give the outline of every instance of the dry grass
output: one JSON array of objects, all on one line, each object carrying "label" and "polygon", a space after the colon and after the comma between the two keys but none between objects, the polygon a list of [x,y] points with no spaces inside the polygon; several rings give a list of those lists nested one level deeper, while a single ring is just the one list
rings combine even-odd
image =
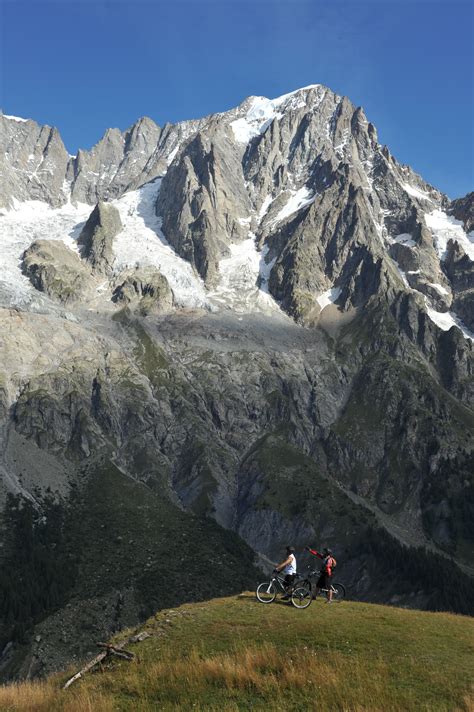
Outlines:
[{"label": "dry grass", "polygon": [[472,646],[472,620],[458,616],[433,614],[362,604],[345,603],[331,609],[316,604],[304,612],[280,605],[263,607],[250,598],[216,600],[159,614],[146,625],[157,633],[136,647],[140,660],[114,663],[100,672],[89,674],[66,692],[60,689],[67,676],[58,675],[43,682],[32,682],[0,688],[0,711],[21,710],[35,712],[149,712],[178,710],[230,712],[244,710],[307,710],[353,712],[474,712],[473,698],[470,693]]},{"label": "dry grass", "polygon": [[474,689],[473,691],[465,696],[463,700],[463,706],[459,708],[457,708],[455,712],[474,712]]},{"label": "dry grass", "polygon": [[[178,659],[169,652],[159,661],[143,668],[135,664],[121,669],[120,680],[113,680],[112,687],[115,693],[125,701],[117,709],[128,709],[140,712],[171,709],[218,710],[264,709],[281,710],[285,707],[299,706],[306,709],[360,712],[406,712],[410,710],[433,712],[433,703],[420,700],[415,690],[401,694],[389,684],[390,672],[387,662],[382,659],[373,659],[370,666],[334,653],[327,653],[322,656],[312,652],[295,649],[284,654],[274,645],[269,643],[244,649],[235,647],[231,652],[208,656],[195,647],[184,658]],[[458,712],[472,712],[466,700]],[[104,677],[102,689],[109,687]]]},{"label": "dry grass", "polygon": [[5,712],[20,710],[27,712],[50,712],[50,710],[57,710],[61,712],[111,712],[115,709],[113,699],[108,699],[96,690],[89,691],[78,687],[72,695],[62,692],[56,679],[52,678],[45,681],[30,681],[0,687],[0,711]]},{"label": "dry grass", "polygon": [[[312,701],[317,709],[362,710],[376,712],[390,710],[404,712],[408,709],[406,696],[399,702],[387,690],[388,665],[382,660],[374,660],[370,668],[337,655],[327,654],[322,658],[314,653],[304,655],[298,648],[284,656],[274,645],[268,644],[210,657],[202,657],[198,650],[192,650],[187,659],[176,661],[168,659],[150,666],[144,674],[137,675],[135,670],[126,671],[120,685],[144,702],[136,709],[148,711],[154,709],[152,701],[156,700],[166,704],[162,694],[165,688],[167,698],[183,698],[183,690],[187,699],[210,699],[213,695],[223,699],[216,707],[229,710],[224,698],[246,696],[253,701],[254,708],[272,706],[276,699]],[[431,708],[413,699],[412,709],[431,711]]]}]

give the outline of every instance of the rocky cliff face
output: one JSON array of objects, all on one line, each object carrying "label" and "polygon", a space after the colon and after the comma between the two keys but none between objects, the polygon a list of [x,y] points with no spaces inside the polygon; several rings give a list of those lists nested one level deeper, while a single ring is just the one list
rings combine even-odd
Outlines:
[{"label": "rocky cliff face", "polygon": [[449,214],[462,222],[467,233],[471,232],[474,228],[474,191],[464,197],[452,201],[449,207]]},{"label": "rocky cliff face", "polygon": [[[4,570],[12,571],[3,585],[2,642],[14,641],[0,663],[3,675],[39,673],[87,651],[91,641],[122,625],[130,625],[158,606],[254,585],[253,555],[261,563],[279,557],[283,545],[331,544],[341,562],[341,574],[355,595],[435,607],[445,594],[430,574],[449,556],[468,574],[474,568],[472,517],[472,299],[473,249],[470,235],[470,197],[452,202],[379,145],[375,128],[350,101],[317,84],[274,100],[252,96],[232,111],[160,129],[146,118],[124,133],[111,129],[91,151],[68,157],[56,131],[6,116],[2,223],[5,268],[0,278],[0,414]],[[401,563],[416,555],[411,591],[387,568],[380,541],[399,554]],[[160,556],[170,549],[177,564],[163,586]],[[32,630],[39,638],[22,661],[14,656],[19,640],[31,641]],[[32,599],[17,600],[18,581],[31,578]],[[448,604],[466,612],[472,606],[467,597]],[[20,541],[36,541],[19,561]],[[30,168],[30,153],[47,168]],[[188,584],[180,569],[194,571]]]},{"label": "rocky cliff face", "polygon": [[57,129],[46,126],[39,126],[35,121],[0,115],[0,172],[1,178],[0,207],[12,207],[13,201],[40,200],[56,207],[65,202],[66,197],[63,191],[63,185],[69,157]]},{"label": "rocky cliff face", "polygon": [[122,228],[119,212],[114,206],[105,203],[99,202],[94,209],[89,217],[80,234],[77,241],[82,250],[82,255],[90,264],[93,270],[100,273],[111,274],[113,269],[114,256],[113,251],[113,240]]}]

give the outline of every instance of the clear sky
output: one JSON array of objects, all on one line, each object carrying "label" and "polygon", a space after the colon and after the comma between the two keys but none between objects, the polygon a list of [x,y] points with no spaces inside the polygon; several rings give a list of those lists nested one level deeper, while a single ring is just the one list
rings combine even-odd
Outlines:
[{"label": "clear sky", "polygon": [[474,189],[473,45],[474,3],[468,0],[79,0],[0,0],[1,43],[0,78],[0,105],[5,113],[34,118],[39,122],[57,126],[70,153],[94,145],[107,127],[126,128],[144,114],[161,124],[229,109],[251,94],[274,97],[308,84],[323,83],[365,108],[368,118],[377,126],[380,141],[387,144],[398,160],[408,164],[453,198]]}]

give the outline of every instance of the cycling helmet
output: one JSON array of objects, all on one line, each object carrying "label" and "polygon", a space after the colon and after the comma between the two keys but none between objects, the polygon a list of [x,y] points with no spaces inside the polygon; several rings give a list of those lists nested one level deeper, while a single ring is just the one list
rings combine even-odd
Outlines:
[{"label": "cycling helmet", "polygon": [[323,550],[323,554],[328,555],[332,555],[332,550],[328,548],[324,548]]},{"label": "cycling helmet", "polygon": [[290,554],[294,554],[295,552],[295,548],[291,546],[287,546],[286,549],[286,551]]}]

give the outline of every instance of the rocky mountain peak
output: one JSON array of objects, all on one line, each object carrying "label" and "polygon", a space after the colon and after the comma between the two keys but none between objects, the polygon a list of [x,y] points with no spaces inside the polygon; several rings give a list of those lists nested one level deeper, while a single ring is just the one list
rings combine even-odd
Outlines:
[{"label": "rocky mountain peak", "polygon": [[[227,262],[239,254],[237,264],[243,266],[248,259],[248,292],[269,293],[294,319],[313,322],[321,311],[320,292],[340,295],[338,305],[346,311],[361,304],[380,288],[379,280],[367,277],[372,270],[385,276],[389,290],[414,290],[422,294],[434,313],[448,313],[454,301],[448,270],[443,268],[445,234],[468,245],[466,234],[460,235],[446,213],[450,201],[405,165],[399,165],[386,146],[379,145],[376,131],[361,108],[318,83],[275,98],[247,97],[237,108],[198,120],[160,126],[145,116],[125,131],[110,128],[90,151],[79,150],[76,157],[68,157],[56,130],[38,126],[35,122],[8,120],[11,157],[5,175],[4,201],[37,196],[54,206],[121,200],[130,192],[148,183],[147,198],[153,194],[155,215],[145,218],[183,261],[187,261],[208,290],[227,290]],[[25,144],[30,144],[42,167],[35,177],[17,168],[31,157]],[[469,200],[450,207],[466,216],[465,226],[469,226]],[[353,293],[357,273],[364,274],[364,290]],[[137,210],[149,216],[149,203]]]}]

